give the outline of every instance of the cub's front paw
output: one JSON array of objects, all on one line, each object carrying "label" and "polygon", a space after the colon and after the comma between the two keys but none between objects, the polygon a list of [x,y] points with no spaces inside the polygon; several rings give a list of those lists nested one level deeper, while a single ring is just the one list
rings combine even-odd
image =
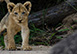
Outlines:
[{"label": "cub's front paw", "polygon": [[25,46],[24,45],[23,50],[29,51],[27,50],[32,50],[32,47],[30,46]]},{"label": "cub's front paw", "polygon": [[9,45],[9,47],[8,45],[6,49],[9,50],[15,50],[16,48],[16,46]]}]

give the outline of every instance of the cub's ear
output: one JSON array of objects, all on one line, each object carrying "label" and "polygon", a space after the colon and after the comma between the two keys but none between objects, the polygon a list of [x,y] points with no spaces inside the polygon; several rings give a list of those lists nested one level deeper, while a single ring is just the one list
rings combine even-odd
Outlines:
[{"label": "cub's ear", "polygon": [[7,4],[8,11],[11,12],[12,10],[15,6],[15,4],[11,2]]},{"label": "cub's ear", "polygon": [[24,3],[24,5],[27,9],[29,13],[31,10],[32,5],[30,1],[28,1]]}]

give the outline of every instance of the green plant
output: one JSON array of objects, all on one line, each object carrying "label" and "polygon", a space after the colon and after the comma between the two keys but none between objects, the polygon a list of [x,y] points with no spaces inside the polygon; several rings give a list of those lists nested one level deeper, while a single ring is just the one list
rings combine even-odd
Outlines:
[{"label": "green plant", "polygon": [[57,39],[62,39],[62,37],[60,36],[56,36]]},{"label": "green plant", "polygon": [[[17,34],[17,36],[16,34],[14,38],[15,40],[16,45],[17,44],[21,44],[22,40],[22,39],[21,35]],[[20,34],[22,33],[20,32],[19,32]]]},{"label": "green plant", "polygon": [[34,36],[35,37],[44,32],[43,30],[36,28],[34,24],[32,23],[30,27],[30,35],[29,39],[31,40]]},{"label": "green plant", "polygon": [[4,43],[4,39],[3,41],[4,37],[3,35],[0,35],[0,46],[5,46]]},{"label": "green plant", "polygon": [[67,4],[69,4],[73,9],[77,11],[77,8],[73,6],[67,1],[65,0],[63,0],[67,2]]},{"label": "green plant", "polygon": [[56,33],[53,33],[50,38],[51,39]]},{"label": "green plant", "polygon": [[57,31],[59,32],[68,31],[70,29],[66,28],[68,29],[63,29]]}]

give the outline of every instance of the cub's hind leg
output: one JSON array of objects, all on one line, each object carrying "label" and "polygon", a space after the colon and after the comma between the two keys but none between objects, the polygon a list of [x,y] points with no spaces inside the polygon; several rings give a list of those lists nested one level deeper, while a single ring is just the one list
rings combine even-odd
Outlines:
[{"label": "cub's hind leg", "polygon": [[6,28],[4,24],[3,26],[0,22],[0,35],[1,33],[1,32],[5,30]]},{"label": "cub's hind leg", "polygon": [[8,43],[7,39],[7,35],[5,35],[4,38],[5,48],[7,48]]}]

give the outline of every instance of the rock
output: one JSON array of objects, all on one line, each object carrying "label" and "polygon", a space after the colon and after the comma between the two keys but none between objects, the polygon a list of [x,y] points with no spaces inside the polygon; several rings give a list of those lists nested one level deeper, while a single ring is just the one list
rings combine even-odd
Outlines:
[{"label": "rock", "polygon": [[61,41],[52,47],[50,54],[77,54],[77,30],[75,33],[69,36],[65,39]]}]

